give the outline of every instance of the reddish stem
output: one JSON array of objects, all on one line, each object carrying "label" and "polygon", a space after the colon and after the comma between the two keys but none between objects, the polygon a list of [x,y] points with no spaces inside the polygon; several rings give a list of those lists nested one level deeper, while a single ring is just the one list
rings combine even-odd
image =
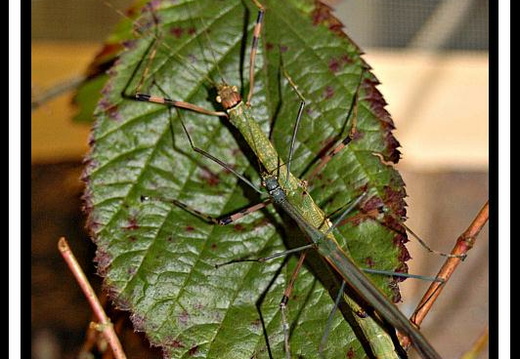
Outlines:
[{"label": "reddish stem", "polygon": [[104,310],[103,307],[84,273],[71,250],[65,238],[61,237],[58,242],[58,247],[62,256],[75,277],[85,296],[89,302],[95,315],[99,322],[97,326],[105,337],[114,354],[115,358],[120,359],[126,359],[126,356],[111,322]]},{"label": "reddish stem", "polygon": [[[444,279],[444,282],[433,282],[423,296],[415,311],[409,320],[419,328],[422,322],[443,290],[447,282],[455,270],[465,257],[467,253],[473,246],[479,233],[487,222],[489,217],[489,205],[487,200],[484,205],[470,225],[458,238],[451,252],[453,256],[448,258],[437,274],[437,278]],[[406,349],[411,345],[409,338],[402,336],[401,343]]]}]

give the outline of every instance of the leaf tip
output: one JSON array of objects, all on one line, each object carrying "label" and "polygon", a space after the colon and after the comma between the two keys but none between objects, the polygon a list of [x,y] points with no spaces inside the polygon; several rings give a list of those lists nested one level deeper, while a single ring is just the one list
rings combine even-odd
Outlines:
[{"label": "leaf tip", "polygon": [[329,6],[325,4],[320,1],[316,0],[314,8],[311,14],[313,25],[322,25],[326,27],[335,34],[341,37],[346,37],[346,34],[342,30],[344,26],[333,14],[333,9]]}]

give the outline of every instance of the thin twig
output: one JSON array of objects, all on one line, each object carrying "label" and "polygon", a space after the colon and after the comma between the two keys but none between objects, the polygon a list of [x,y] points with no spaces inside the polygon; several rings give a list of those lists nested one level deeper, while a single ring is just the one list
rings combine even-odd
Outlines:
[{"label": "thin twig", "polygon": [[[479,233],[487,222],[489,217],[489,205],[487,200],[484,205],[470,225],[458,238],[451,252],[452,256],[448,258],[437,274],[437,277],[445,282],[433,282],[423,296],[415,311],[409,320],[418,327],[422,322],[441,293],[452,274],[465,257],[467,253],[473,246]],[[408,338],[403,335],[399,337],[404,348],[408,348],[411,344]]]},{"label": "thin twig", "polygon": [[38,108],[45,103],[60,95],[69,91],[75,89],[85,80],[85,76],[77,76],[72,78],[71,78],[60,83],[47,90],[47,91],[40,95],[36,98],[31,101],[31,112]]},{"label": "thin twig", "polygon": [[114,354],[117,359],[127,359],[119,340],[115,332],[112,324],[105,312],[99,300],[84,273],[71,250],[65,238],[61,237],[58,242],[58,247],[62,256],[63,257],[84,293],[92,308],[94,313],[98,320],[97,328],[103,333]]}]

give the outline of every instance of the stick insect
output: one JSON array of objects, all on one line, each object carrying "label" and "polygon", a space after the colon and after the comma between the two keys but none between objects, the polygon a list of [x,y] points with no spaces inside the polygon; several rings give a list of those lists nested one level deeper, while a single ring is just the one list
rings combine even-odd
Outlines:
[{"label": "stick insect", "polygon": [[[249,109],[254,87],[254,68],[257,49],[260,36],[264,12],[263,6],[255,0],[255,5],[259,8],[258,15],[253,34],[253,41],[250,58],[250,87],[246,103],[243,102],[237,88],[225,83],[217,85],[217,102],[221,103],[229,120],[241,133],[263,166],[267,173],[279,172],[278,178],[265,177],[266,187],[271,194],[274,202],[284,209],[292,218],[296,220],[301,229],[310,237],[318,251],[327,261],[342,277],[352,287],[366,300],[388,321],[395,327],[411,337],[421,355],[426,358],[439,357],[426,340],[409,322],[396,307],[392,304],[373,286],[368,278],[360,272],[346,253],[340,248],[330,230],[331,226],[324,214],[308,194],[301,181],[292,175],[288,164],[280,164],[280,158],[269,140],[258,126]],[[192,110],[206,114],[223,115],[220,113],[203,109],[190,104],[165,98],[160,98],[137,92],[134,97],[139,101],[145,101],[159,103]],[[305,103],[302,101],[298,115],[299,121]]]},{"label": "stick insect", "polygon": [[[299,225],[308,227],[304,231],[315,241],[320,243],[315,243],[316,247],[336,270],[347,277],[352,274],[343,266],[348,258],[335,242],[334,236],[330,231],[331,225],[321,210],[308,194],[302,182],[295,176],[291,172],[287,165],[280,163],[280,157],[271,145],[269,140],[255,122],[249,110],[249,106],[240,100],[240,96],[233,86],[222,86],[218,89],[220,102],[226,112],[209,110],[205,111],[199,107],[183,101],[175,101],[162,97],[154,96],[142,93],[136,93],[135,98],[140,101],[159,103],[210,114],[228,117],[244,137],[268,174],[278,172],[276,180],[293,209],[296,208],[296,213],[309,209],[309,215],[299,219]],[[254,85],[254,68],[257,45],[260,34],[264,7],[254,0],[255,5],[260,9],[257,23],[254,28],[254,37],[250,60],[250,89],[246,103],[251,103]],[[397,327],[412,336],[414,343],[419,346],[423,337],[414,329],[406,326],[402,320],[402,313],[397,322]],[[383,303],[383,309],[375,308],[384,316],[388,315],[388,310]],[[374,306],[381,305],[370,296],[367,301],[372,301]],[[371,287],[364,295],[369,296],[378,294],[371,294]],[[429,348],[418,348],[428,353]],[[436,357],[434,353],[424,357]],[[397,320],[392,321],[387,318],[394,326]],[[318,232],[321,239],[316,239]],[[392,303],[389,308],[395,308]]]}]

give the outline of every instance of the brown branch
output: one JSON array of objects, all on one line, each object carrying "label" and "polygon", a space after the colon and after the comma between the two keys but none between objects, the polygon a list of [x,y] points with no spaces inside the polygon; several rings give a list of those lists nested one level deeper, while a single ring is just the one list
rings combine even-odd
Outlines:
[{"label": "brown branch", "polygon": [[95,324],[97,329],[102,332],[117,359],[126,359],[126,356],[111,322],[104,310],[102,305],[99,300],[85,275],[70,248],[65,238],[61,237],[58,242],[58,247],[62,256],[66,262],[69,268],[75,277],[85,296],[89,302],[99,323]]},{"label": "brown branch", "polygon": [[[437,278],[444,280],[440,282],[433,282],[423,296],[415,311],[409,320],[419,328],[422,322],[443,290],[447,282],[458,266],[466,256],[468,251],[472,248],[478,235],[488,220],[489,216],[489,205],[487,200],[484,205],[468,228],[459,236],[451,252],[451,256],[447,259],[437,274]],[[401,336],[401,343],[404,348],[408,348],[411,344],[408,337]]]}]

